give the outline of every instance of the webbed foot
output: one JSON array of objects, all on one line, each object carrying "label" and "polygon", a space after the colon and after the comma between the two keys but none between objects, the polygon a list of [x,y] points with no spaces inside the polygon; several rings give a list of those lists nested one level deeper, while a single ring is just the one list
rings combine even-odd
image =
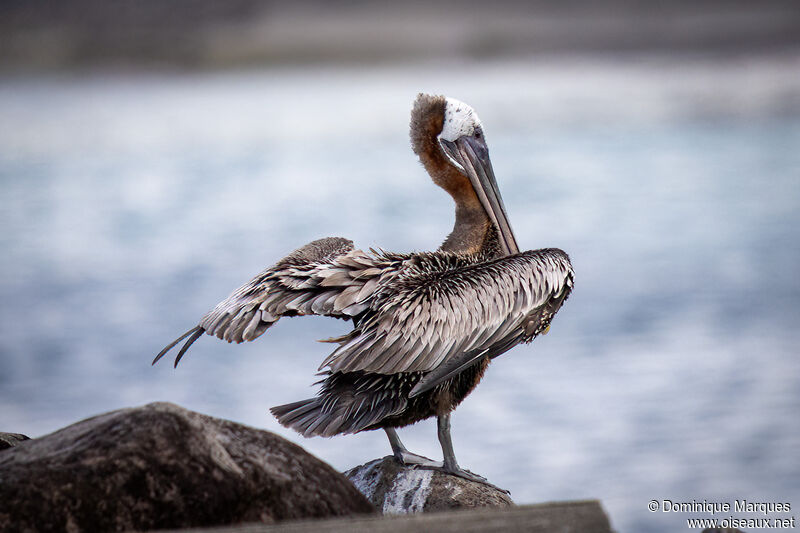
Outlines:
[{"label": "webbed foot", "polygon": [[510,491],[499,487],[491,483],[484,477],[473,473],[457,466],[448,468],[447,466],[442,466],[442,463],[436,463],[440,466],[419,465],[418,468],[423,469],[437,470],[470,481],[480,483],[504,493],[510,495]]},{"label": "webbed foot", "polygon": [[403,465],[417,467],[425,467],[433,469],[441,469],[443,464],[441,461],[435,461],[429,458],[404,450],[394,453],[394,458]]}]

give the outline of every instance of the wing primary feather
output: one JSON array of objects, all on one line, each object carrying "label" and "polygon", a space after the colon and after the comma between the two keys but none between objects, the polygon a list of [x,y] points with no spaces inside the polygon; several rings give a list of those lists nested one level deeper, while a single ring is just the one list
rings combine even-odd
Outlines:
[{"label": "wing primary feather", "polygon": [[190,336],[186,342],[182,347],[179,352],[176,358],[174,364],[176,368],[181,359],[188,349],[205,331],[201,328],[197,328],[197,330]]},{"label": "wing primary feather", "polygon": [[200,330],[202,331],[204,329],[200,326],[195,326],[186,332],[162,349],[152,362],[151,365],[155,364],[167,353],[177,344],[188,336]]}]

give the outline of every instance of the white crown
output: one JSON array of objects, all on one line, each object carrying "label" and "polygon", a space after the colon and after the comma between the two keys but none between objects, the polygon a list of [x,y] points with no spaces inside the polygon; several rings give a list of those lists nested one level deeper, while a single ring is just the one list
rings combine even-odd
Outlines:
[{"label": "white crown", "polygon": [[468,105],[458,100],[448,97],[446,100],[443,129],[439,136],[441,139],[452,142],[461,137],[467,135],[473,135],[476,129],[481,127],[481,122],[476,112]]}]

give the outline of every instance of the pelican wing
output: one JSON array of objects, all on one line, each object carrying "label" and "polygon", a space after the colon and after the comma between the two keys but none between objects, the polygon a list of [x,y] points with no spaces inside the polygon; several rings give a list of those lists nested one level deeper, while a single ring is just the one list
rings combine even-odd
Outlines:
[{"label": "pelican wing", "polygon": [[189,337],[176,358],[175,366],[191,344],[205,332],[227,341],[239,343],[256,339],[283,316],[318,315],[346,318],[357,316],[369,307],[369,301],[382,279],[393,274],[393,262],[383,257],[377,258],[353,247],[352,240],[331,237],[314,241],[296,250],[237,289],[202,318],[199,324],[167,346],[154,358],[154,364],[184,338]]},{"label": "pelican wing", "polygon": [[332,373],[361,371],[388,374],[420,371],[424,376],[412,392],[412,396],[433,387],[483,358],[498,356],[520,342],[528,342],[547,329],[552,318],[572,290],[573,272],[567,254],[557,248],[525,252],[491,261],[443,265],[434,263],[441,260],[441,254],[418,254],[418,266],[407,261],[403,270],[375,300],[370,311],[357,327],[323,363]]}]

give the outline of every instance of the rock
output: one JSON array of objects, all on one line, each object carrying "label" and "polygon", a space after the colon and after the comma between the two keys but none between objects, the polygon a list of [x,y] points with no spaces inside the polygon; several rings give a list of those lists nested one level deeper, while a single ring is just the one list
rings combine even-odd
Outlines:
[{"label": "rock", "polygon": [[21,442],[27,440],[31,440],[26,435],[14,433],[4,433],[0,432],[0,450],[6,449],[15,446]]},{"label": "rock", "polygon": [[85,420],[43,437],[0,452],[0,531],[119,531],[233,524],[246,521],[267,523],[287,519],[316,518],[375,512],[373,506],[340,474],[299,447],[274,434],[192,412],[170,403],[154,403],[143,407],[118,410]]},{"label": "rock", "polygon": [[481,483],[470,481],[438,471],[415,468],[401,465],[391,455],[348,470],[345,474],[361,492],[380,510],[385,514],[397,514],[447,510],[461,508],[496,507],[513,507],[514,503],[505,492]]}]

